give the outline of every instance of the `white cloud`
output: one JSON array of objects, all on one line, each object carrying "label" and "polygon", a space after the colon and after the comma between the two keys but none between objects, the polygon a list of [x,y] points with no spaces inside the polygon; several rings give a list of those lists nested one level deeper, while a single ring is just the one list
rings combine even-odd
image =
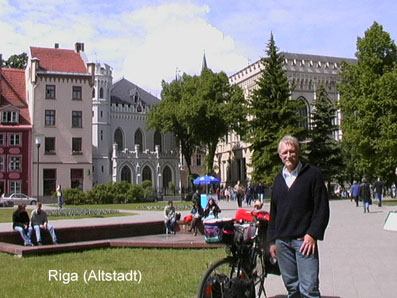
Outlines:
[{"label": "white cloud", "polygon": [[235,71],[246,63],[246,58],[238,54],[234,40],[209,23],[206,18],[211,9],[206,5],[196,5],[192,3],[180,2],[146,6],[133,10],[113,14],[105,11],[97,10],[95,15],[91,14],[87,10],[83,1],[55,2],[51,0],[31,1],[12,1],[0,0],[1,7],[0,22],[1,49],[5,58],[12,54],[27,51],[29,46],[38,46],[51,47],[58,42],[62,48],[72,48],[76,41],[84,42],[86,53],[89,59],[96,62],[100,61],[111,65],[114,69],[115,80],[122,76],[158,95],[161,87],[161,80],[172,80],[175,76],[176,67],[189,74],[198,73],[201,69],[202,56],[205,51],[209,67],[216,71],[224,70],[229,73]]},{"label": "white cloud", "polygon": [[227,72],[234,71],[243,65],[246,59],[236,54],[236,49],[234,41],[230,36],[226,36],[219,30],[206,21],[205,15],[210,9],[206,6],[195,6],[191,4],[178,4],[174,4],[145,8],[134,13],[129,16],[135,25],[143,30],[144,34],[138,43],[134,43],[125,59],[122,71],[127,78],[150,89],[158,89],[162,79],[169,81],[175,77],[176,68],[189,74],[198,73],[201,69],[202,56],[205,51],[209,67],[216,71],[223,70]]}]

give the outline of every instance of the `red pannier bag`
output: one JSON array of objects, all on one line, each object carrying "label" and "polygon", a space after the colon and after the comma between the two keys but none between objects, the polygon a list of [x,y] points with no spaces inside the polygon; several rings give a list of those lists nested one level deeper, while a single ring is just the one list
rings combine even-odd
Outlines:
[{"label": "red pannier bag", "polygon": [[183,221],[186,223],[190,223],[192,221],[193,217],[193,215],[191,214],[184,216]]},{"label": "red pannier bag", "polygon": [[251,212],[251,211],[241,208],[237,210],[236,211],[235,216],[235,220],[238,222],[242,221],[251,222],[255,221],[255,219]]}]

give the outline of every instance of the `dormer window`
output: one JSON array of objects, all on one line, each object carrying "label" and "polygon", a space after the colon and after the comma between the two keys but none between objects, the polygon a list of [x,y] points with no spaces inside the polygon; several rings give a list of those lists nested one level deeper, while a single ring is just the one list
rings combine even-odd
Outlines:
[{"label": "dormer window", "polygon": [[18,124],[19,122],[19,112],[17,111],[3,111],[1,116],[1,120],[2,124]]}]

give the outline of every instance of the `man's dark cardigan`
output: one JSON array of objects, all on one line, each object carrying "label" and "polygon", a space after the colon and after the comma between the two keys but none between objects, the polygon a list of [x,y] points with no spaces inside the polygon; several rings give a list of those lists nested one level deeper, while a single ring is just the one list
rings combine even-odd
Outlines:
[{"label": "man's dark cardigan", "polygon": [[317,240],[322,240],[329,220],[329,203],[327,190],[321,173],[318,168],[305,164],[302,167],[296,179],[289,189],[281,172],[276,178],[272,190],[270,214],[271,218],[268,229],[268,241],[273,242],[277,239],[282,239],[287,240],[301,238],[307,233]]}]

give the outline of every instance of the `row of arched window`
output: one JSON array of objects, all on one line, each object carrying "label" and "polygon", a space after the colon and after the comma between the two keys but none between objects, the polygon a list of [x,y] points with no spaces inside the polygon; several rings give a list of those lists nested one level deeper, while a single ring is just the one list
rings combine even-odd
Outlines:
[{"label": "row of arched window", "polygon": [[[163,170],[161,176],[159,173],[159,177],[162,177],[162,183],[163,187],[167,188],[172,180],[172,172],[169,166],[165,166]],[[135,183],[132,179],[132,172],[131,168],[127,165],[124,165],[121,171],[120,176],[121,181],[125,181],[131,183]],[[154,182],[156,181],[155,177],[153,177],[153,173],[152,169],[148,166],[144,166],[142,170],[142,181],[146,181],[146,180]]]},{"label": "row of arched window", "polygon": [[[139,145],[139,148],[140,152],[141,152],[147,149],[155,150],[156,146],[159,146],[159,152],[162,152],[162,136],[160,132],[156,130],[154,134],[153,141],[153,148],[146,148],[144,141],[144,136],[142,130],[139,128],[135,131],[134,136],[134,145]],[[119,151],[121,151],[126,147],[125,144],[125,135],[122,129],[121,128],[117,128],[114,133],[113,143],[116,143]]]}]

